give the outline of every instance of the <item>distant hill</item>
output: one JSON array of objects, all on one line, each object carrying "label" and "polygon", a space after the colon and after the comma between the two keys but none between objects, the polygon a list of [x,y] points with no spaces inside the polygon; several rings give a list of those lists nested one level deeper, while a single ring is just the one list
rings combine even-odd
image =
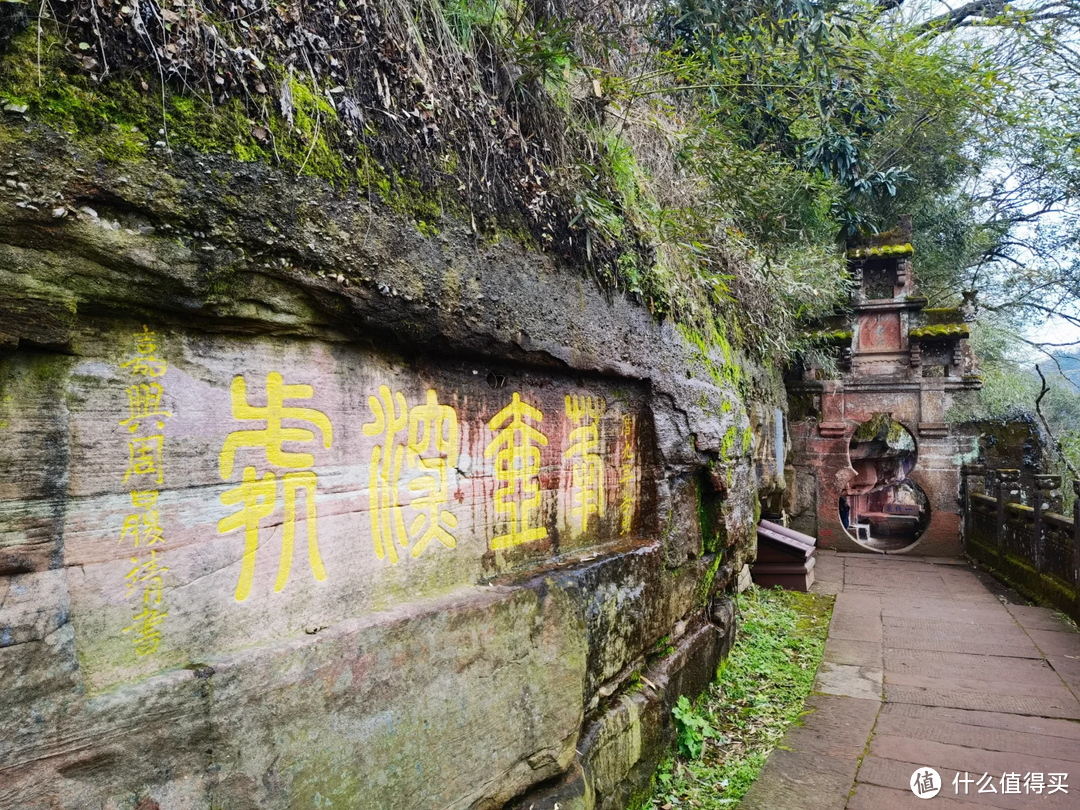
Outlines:
[{"label": "distant hill", "polygon": [[1080,352],[1074,353],[1065,353],[1054,355],[1061,368],[1063,373],[1075,384],[1080,385]]}]

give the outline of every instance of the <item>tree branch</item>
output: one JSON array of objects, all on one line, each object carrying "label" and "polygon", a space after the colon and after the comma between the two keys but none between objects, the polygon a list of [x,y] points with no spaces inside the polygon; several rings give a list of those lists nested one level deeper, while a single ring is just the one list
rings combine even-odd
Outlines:
[{"label": "tree branch", "polygon": [[1050,390],[1040,366],[1036,363],[1035,368],[1041,382],[1041,389],[1035,401],[1035,411],[1048,435],[1053,443],[1055,451],[1066,466],[1074,478],[1080,477],[1080,473],[1064,454],[1060,441],[1054,433],[1041,409],[1041,401]]},{"label": "tree branch", "polygon": [[986,18],[997,16],[1003,13],[1006,5],[1004,0],[974,0],[956,9],[928,20],[915,27],[912,31],[917,35],[930,32],[941,33],[957,27],[971,17],[976,16]]}]

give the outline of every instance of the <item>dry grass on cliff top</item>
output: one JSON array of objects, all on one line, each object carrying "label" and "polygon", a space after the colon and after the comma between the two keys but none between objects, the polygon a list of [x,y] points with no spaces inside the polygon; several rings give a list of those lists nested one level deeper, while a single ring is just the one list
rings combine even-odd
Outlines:
[{"label": "dry grass on cliff top", "polygon": [[[665,8],[628,0],[411,0],[291,3],[256,0],[53,0],[42,4],[14,0],[0,17],[0,103],[80,136],[119,133],[127,140],[119,160],[137,154],[167,160],[170,150],[216,151],[327,179],[341,190],[362,185],[409,211],[428,228],[448,209],[482,234],[510,232],[594,275],[600,283],[637,299],[659,318],[672,317],[733,363],[732,346],[768,362],[788,357],[798,335],[796,314],[831,304],[843,266],[833,246],[820,243],[768,252],[740,229],[739,212],[717,187],[716,160],[736,151],[700,137],[711,110],[684,92],[674,91],[673,56],[657,44]],[[755,182],[761,167],[736,161],[726,168],[732,189]]]},{"label": "dry grass on cliff top", "polygon": [[692,706],[684,697],[674,711],[677,731],[676,752],[659,767],[648,807],[666,810],[682,806],[714,810],[735,807],[755,779],[788,727],[802,716],[804,700],[810,693],[823,652],[834,597],[753,587],[738,598],[742,618],[735,643],[710,689]]}]

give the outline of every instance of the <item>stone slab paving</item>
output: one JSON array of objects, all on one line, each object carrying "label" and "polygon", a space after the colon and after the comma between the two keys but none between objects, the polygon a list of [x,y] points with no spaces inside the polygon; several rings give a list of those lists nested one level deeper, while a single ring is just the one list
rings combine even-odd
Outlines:
[{"label": "stone slab paving", "polygon": [[[815,591],[837,595],[823,660],[802,726],[790,729],[739,806],[745,810],[890,810],[894,808],[1039,808],[1080,810],[1080,633],[1055,611],[1030,605],[962,560],[818,552]],[[942,780],[941,792],[927,803],[909,790],[913,771],[933,767]],[[1066,774],[1067,791],[1024,791],[1027,774],[1040,774],[1049,786],[1051,773]],[[1020,793],[1006,793],[1001,777],[1017,773]]]}]

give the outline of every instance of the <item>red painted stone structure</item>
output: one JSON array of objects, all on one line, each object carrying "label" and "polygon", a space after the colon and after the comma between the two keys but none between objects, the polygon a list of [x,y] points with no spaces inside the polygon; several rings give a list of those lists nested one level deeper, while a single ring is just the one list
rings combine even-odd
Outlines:
[{"label": "red painted stone structure", "polygon": [[[927,309],[928,299],[918,294],[912,267],[911,222],[907,218],[895,229],[849,247],[848,260],[854,284],[849,311],[826,322],[816,336],[834,349],[839,374],[809,363],[788,379],[792,446],[786,507],[794,528],[817,537],[820,548],[953,556],[961,553],[959,488],[961,464],[977,454],[976,439],[946,422],[946,414],[957,397],[973,395],[981,385],[975,358],[967,346],[968,322],[974,314],[974,294],[965,293],[963,307]],[[845,526],[840,500],[850,512]]]}]

